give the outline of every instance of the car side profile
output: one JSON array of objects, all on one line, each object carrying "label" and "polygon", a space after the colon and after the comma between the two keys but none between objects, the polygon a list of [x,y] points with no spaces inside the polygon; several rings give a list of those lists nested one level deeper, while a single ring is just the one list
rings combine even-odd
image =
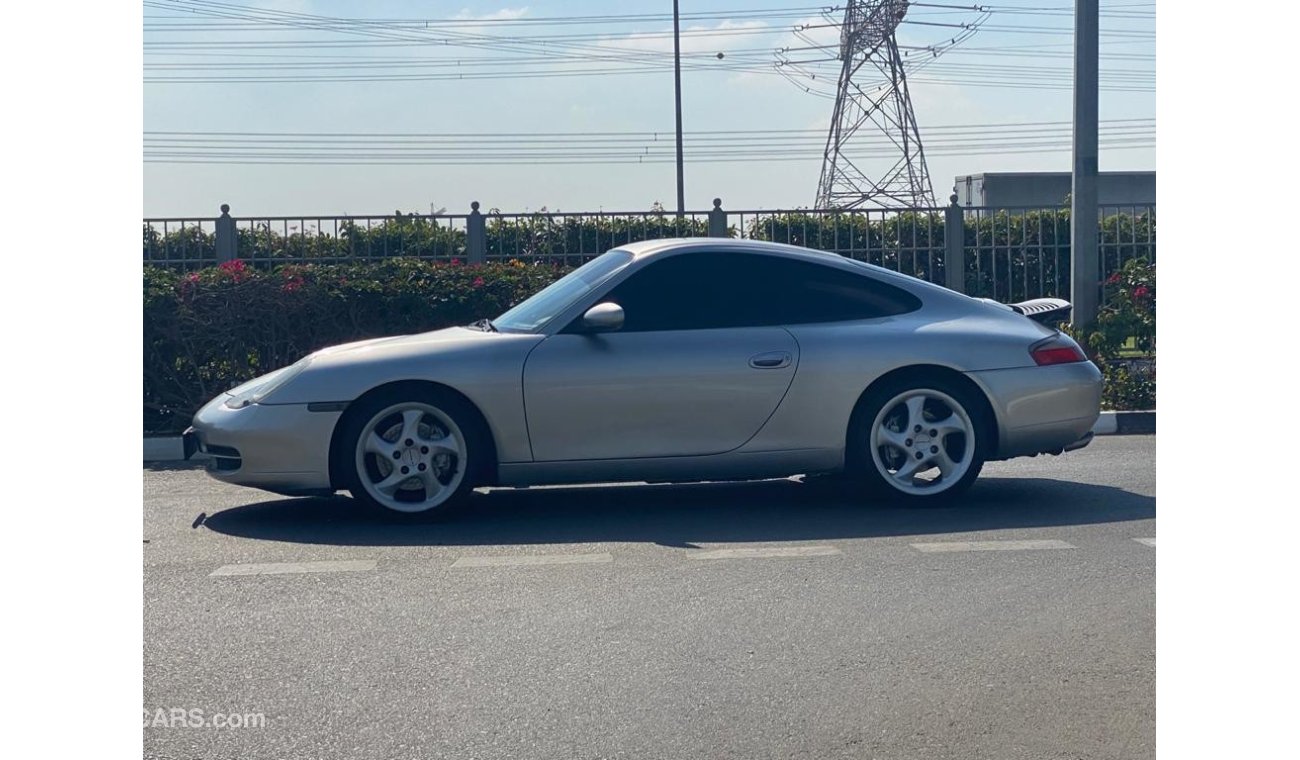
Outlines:
[{"label": "car side profile", "polygon": [[865,494],[922,502],[953,497],[970,486],[986,461],[1071,450],[1088,444],[1100,408],[1101,374],[1070,337],[1029,317],[1038,309],[1057,315],[1069,305],[1054,300],[1008,306],[963,295],[931,283],[836,255],[775,243],[705,238],[644,241],[620,246],[585,264],[495,319],[414,335],[373,339],[327,348],[221,395],[199,410],[186,437],[187,450],[208,454],[210,474],[227,482],[295,495],[349,491],[360,502],[396,514],[426,514],[454,507],[475,487],[623,481],[696,481],[839,473]]}]

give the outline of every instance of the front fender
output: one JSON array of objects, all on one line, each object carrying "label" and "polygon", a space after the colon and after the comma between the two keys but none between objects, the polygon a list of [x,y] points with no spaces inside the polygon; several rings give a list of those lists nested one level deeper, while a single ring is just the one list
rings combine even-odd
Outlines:
[{"label": "front fender", "polygon": [[525,334],[490,333],[490,339],[439,339],[439,332],[389,341],[369,342],[334,353],[328,349],[314,356],[308,368],[262,403],[266,405],[318,404],[351,402],[378,386],[404,381],[431,382],[452,388],[470,400],[483,415],[494,438],[500,462],[531,461],[522,390],[522,367],[527,354],[544,336]]}]

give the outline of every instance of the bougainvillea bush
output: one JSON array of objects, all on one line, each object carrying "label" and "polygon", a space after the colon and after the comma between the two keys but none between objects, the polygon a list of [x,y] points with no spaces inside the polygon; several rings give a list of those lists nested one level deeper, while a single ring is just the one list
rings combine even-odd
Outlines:
[{"label": "bougainvillea bush", "polygon": [[1103,406],[1108,409],[1131,410],[1156,409],[1156,267],[1143,258],[1136,258],[1127,262],[1105,281],[1105,302],[1095,323],[1081,333],[1081,343],[1104,374]]},{"label": "bougainvillea bush", "polygon": [[513,261],[474,265],[392,258],[378,263],[335,265],[311,264],[281,266],[274,269],[253,268],[238,260],[188,274],[149,266],[144,268],[144,427],[146,434],[183,431],[197,408],[215,395],[243,381],[288,364],[321,347],[362,339],[426,331],[496,316],[569,271],[562,267]]}]

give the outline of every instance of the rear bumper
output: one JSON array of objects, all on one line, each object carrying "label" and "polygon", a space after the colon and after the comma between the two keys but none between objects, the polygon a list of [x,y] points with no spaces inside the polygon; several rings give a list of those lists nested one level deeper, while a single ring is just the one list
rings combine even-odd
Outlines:
[{"label": "rear bumper", "polygon": [[1089,434],[1100,414],[1102,374],[1090,361],[1041,367],[1036,366],[969,373],[970,377],[984,388],[993,406],[999,429],[999,441],[994,460],[1081,448],[1091,441]]},{"label": "rear bumper", "polygon": [[1094,432],[1090,430],[1085,435],[1075,442],[1064,447],[1063,452],[1074,451],[1086,447],[1092,442],[1095,437]]},{"label": "rear bumper", "polygon": [[195,415],[192,426],[182,437],[187,459],[196,452],[209,456],[207,471],[214,478],[234,484],[260,488],[278,493],[313,494],[332,491],[329,473],[329,446],[335,425],[341,412],[309,412],[306,404],[262,405],[254,404],[241,409],[231,409],[225,406],[227,395],[223,394],[210,402]]}]

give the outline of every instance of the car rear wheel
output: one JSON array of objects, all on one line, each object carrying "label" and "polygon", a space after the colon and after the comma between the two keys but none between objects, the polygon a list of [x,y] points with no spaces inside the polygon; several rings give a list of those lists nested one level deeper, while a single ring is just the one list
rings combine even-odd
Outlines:
[{"label": "car rear wheel", "polygon": [[848,473],[869,493],[909,503],[926,503],[949,499],[965,491],[979,475],[985,456],[985,438],[983,407],[969,389],[951,381],[913,379],[891,383],[871,393],[856,418]]},{"label": "car rear wheel", "polygon": [[346,456],[347,487],[355,499],[390,515],[421,516],[449,511],[463,502],[472,490],[473,458],[484,450],[474,416],[463,401],[449,394],[431,392],[387,393],[363,400],[350,416],[342,453]]}]

